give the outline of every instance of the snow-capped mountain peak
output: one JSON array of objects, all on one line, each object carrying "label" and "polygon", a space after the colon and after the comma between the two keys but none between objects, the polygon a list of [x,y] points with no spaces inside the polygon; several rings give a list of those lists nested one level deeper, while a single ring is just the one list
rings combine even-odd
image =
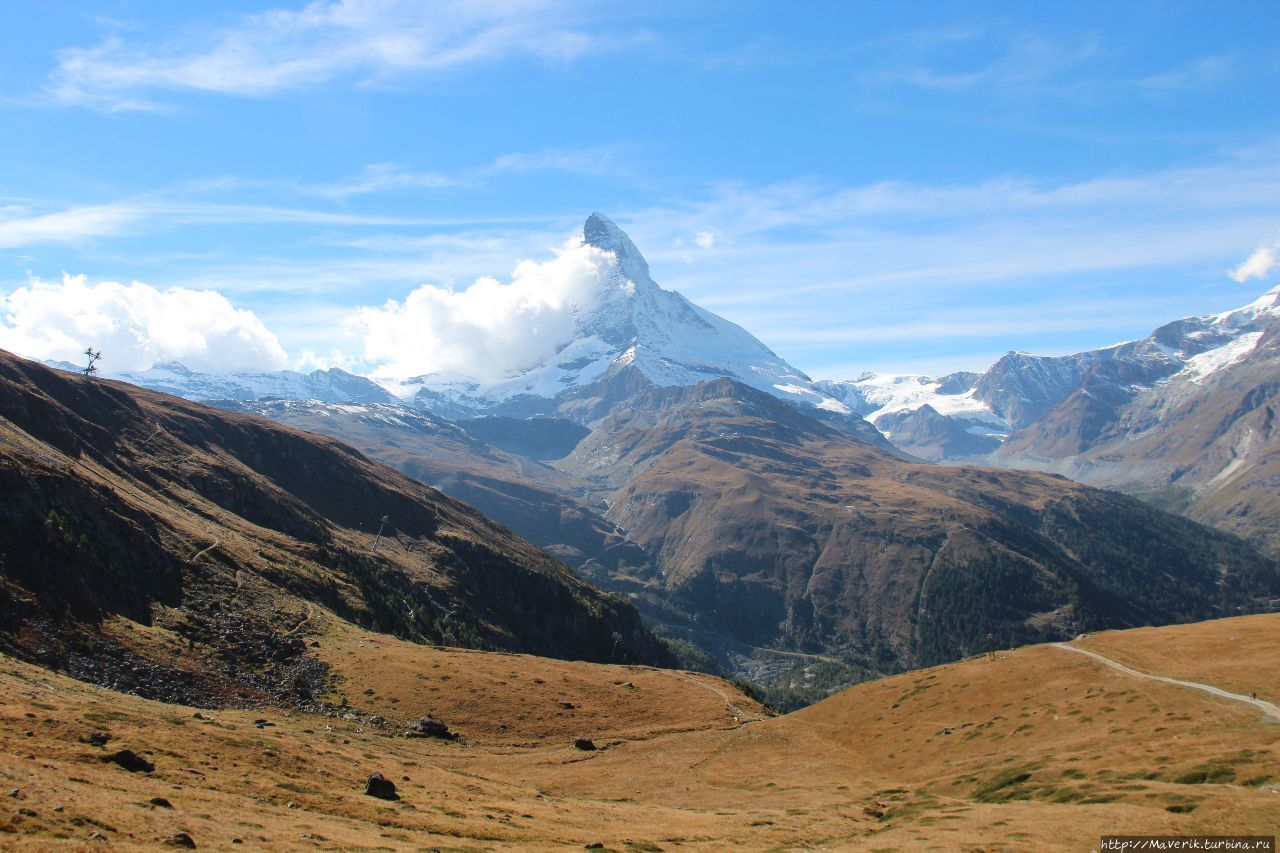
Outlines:
[{"label": "snow-capped mountain peak", "polygon": [[637,287],[658,287],[652,280],[647,262],[639,250],[627,234],[605,215],[594,211],[585,222],[583,230],[583,237],[586,244],[613,253],[617,261],[618,270]]},{"label": "snow-capped mountain peak", "polygon": [[640,250],[625,232],[604,214],[592,213],[583,226],[583,242],[613,256],[603,267],[599,303],[578,315],[573,339],[562,346],[552,359],[496,383],[457,382],[425,377],[399,387],[419,387],[413,404],[448,415],[496,413],[546,414],[556,410],[560,400],[627,368],[657,387],[686,386],[726,376],[801,406],[839,414],[850,414],[846,407],[740,327],[692,303],[675,291],[664,290],[655,282]]}]

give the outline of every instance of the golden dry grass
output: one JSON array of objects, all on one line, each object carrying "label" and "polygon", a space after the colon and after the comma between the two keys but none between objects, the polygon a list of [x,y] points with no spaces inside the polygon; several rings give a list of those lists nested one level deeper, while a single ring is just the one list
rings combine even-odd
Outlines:
[{"label": "golden dry grass", "polygon": [[[195,712],[94,688],[7,658],[0,665],[0,791],[19,790],[0,810],[0,847],[79,849],[97,832],[112,847],[150,848],[177,831],[189,832],[202,849],[228,849],[238,837],[248,849],[577,849],[596,841],[611,849],[1093,849],[1101,833],[1273,833],[1280,822],[1280,725],[1265,723],[1253,709],[1187,689],[1136,678],[1050,646],[1031,647],[863,684],[799,713],[772,719],[725,682],[692,674],[416,646],[365,632],[318,613],[308,627],[336,677],[334,690],[362,711],[387,717],[387,726],[278,711]],[[1090,647],[1142,669],[1215,683],[1214,674],[1253,671],[1273,684],[1280,673],[1280,616],[1259,616],[1164,629],[1156,648],[1178,650],[1162,672],[1147,630],[1099,635]],[[453,743],[403,738],[402,724],[432,711],[465,737]],[[100,757],[122,747],[145,753],[157,766],[151,774],[128,773]],[[363,779],[376,769],[396,782],[403,799],[386,803],[362,795]],[[80,742],[93,730],[112,735],[105,749]],[[590,736],[602,750],[579,752],[570,741]]]}]

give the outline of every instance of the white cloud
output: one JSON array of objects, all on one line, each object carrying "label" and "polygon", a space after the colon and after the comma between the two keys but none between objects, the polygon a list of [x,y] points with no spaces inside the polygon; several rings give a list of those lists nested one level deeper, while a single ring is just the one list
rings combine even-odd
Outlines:
[{"label": "white cloud", "polygon": [[1264,245],[1255,250],[1246,260],[1229,272],[1230,277],[1240,283],[1257,278],[1263,278],[1271,272],[1280,260],[1277,255],[1277,251],[1280,247],[1280,241],[1270,246]]},{"label": "white cloud", "polygon": [[559,172],[592,176],[616,176],[626,170],[618,164],[618,150],[612,146],[597,146],[588,148],[546,149],[530,152],[514,152],[499,156],[488,166],[479,171],[486,174],[547,172]]},{"label": "white cloud", "polygon": [[33,213],[25,207],[0,207],[0,249],[55,242],[75,242],[90,237],[118,235],[145,217],[143,212],[127,205],[86,205],[49,213]]},{"label": "white cloud", "polygon": [[427,284],[414,289],[401,303],[391,299],[382,308],[363,307],[347,320],[348,328],[363,336],[363,358],[379,366],[373,374],[380,377],[401,378],[431,373],[464,376],[491,382],[548,358],[573,337],[577,316],[599,304],[606,265],[613,255],[575,240],[566,245],[552,260],[541,263],[525,260],[514,269],[511,282],[505,285],[491,278],[480,278],[462,292]]},{"label": "white cloud", "polygon": [[312,193],[326,197],[343,199],[351,196],[409,189],[436,189],[459,186],[463,183],[460,179],[435,172],[413,172],[391,162],[367,165],[361,173],[353,178],[310,189]]},{"label": "white cloud", "polygon": [[156,43],[135,44],[113,37],[95,47],[63,50],[48,89],[59,100],[117,110],[156,109],[150,92],[190,90],[254,97],[299,90],[345,78],[364,85],[386,79],[521,56],[557,62],[620,46],[620,40],[575,28],[570,22],[577,11],[573,5],[551,0],[441,0],[429,4],[412,0],[315,0],[299,10],[277,9],[238,18],[231,25],[216,29],[198,28]]},{"label": "white cloud", "polygon": [[77,362],[88,345],[103,352],[102,369],[108,373],[146,369],[155,363],[176,360],[194,370],[219,371],[243,369],[268,370],[284,368],[287,358],[279,341],[252,312],[236,308],[220,293],[174,288],[162,291],[138,281],[128,285],[113,282],[87,283],[85,276],[65,276],[58,284],[36,280],[0,297],[0,347],[30,358]]}]

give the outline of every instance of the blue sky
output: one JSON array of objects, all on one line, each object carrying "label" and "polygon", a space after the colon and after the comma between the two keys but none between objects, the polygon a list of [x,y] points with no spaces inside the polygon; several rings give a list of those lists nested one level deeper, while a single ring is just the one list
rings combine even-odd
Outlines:
[{"label": "blue sky", "polygon": [[1066,353],[1143,335],[1166,319],[1240,306],[1276,284],[1280,210],[1280,7],[1275,3],[651,3],[467,2],[161,3],[7,0],[0,40],[0,343],[43,358],[94,343],[122,370],[162,355],[208,364],[370,367],[355,314],[429,285],[461,291],[482,276],[507,282],[521,260],[548,261],[593,209],[608,213],[636,239],[659,283],[740,324],[815,378],[848,378],[865,369],[932,372],[984,367],[1006,350]]}]

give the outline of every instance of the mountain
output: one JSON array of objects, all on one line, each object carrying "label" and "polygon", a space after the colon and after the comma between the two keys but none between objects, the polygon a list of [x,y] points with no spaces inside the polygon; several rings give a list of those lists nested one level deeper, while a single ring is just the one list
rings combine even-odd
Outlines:
[{"label": "mountain", "polygon": [[599,417],[603,412],[576,405],[601,384],[636,384],[651,387],[687,386],[725,376],[806,407],[822,407],[840,415],[848,413],[842,403],[821,392],[809,378],[785,362],[742,328],[693,304],[678,293],[661,289],[651,276],[647,262],[633,242],[617,225],[600,213],[592,213],[583,226],[583,242],[613,255],[606,269],[599,304],[576,319],[574,337],[550,361],[493,384],[436,381],[431,376],[411,379],[406,384],[419,386],[414,403],[449,416],[483,414],[536,415],[564,412],[579,422]]},{"label": "mountain", "polygon": [[[398,406],[272,400],[220,403],[296,427],[334,435],[407,474],[467,502],[574,567],[593,583],[632,599],[664,632],[712,652],[722,667],[770,684],[785,684],[795,663],[779,669],[769,648],[840,662],[836,684],[907,666],[950,659],[978,649],[989,630],[1007,642],[1068,635],[1084,628],[1182,621],[1260,607],[1279,588],[1274,564],[1230,537],[1184,522],[1123,496],[1077,486],[1055,476],[912,464],[759,390],[722,378],[689,387],[649,388],[595,424],[586,435],[567,422],[493,417],[462,423]],[[543,461],[497,448],[462,425],[470,422],[510,447],[541,451]],[[791,705],[785,689],[773,700]]]},{"label": "mountain", "polygon": [[326,692],[324,670],[297,637],[301,626],[324,615],[418,641],[532,652],[575,659],[667,661],[667,651],[646,631],[634,609],[579,580],[567,568],[456,500],[367,459],[346,445],[259,418],[222,412],[116,382],[72,376],[0,352],[0,605],[0,644],[5,652],[97,682],[177,701],[217,704],[298,695],[315,702]]},{"label": "mountain", "polygon": [[[428,375],[391,383],[417,411],[392,403],[241,400],[240,408],[348,440],[380,459],[471,504],[568,562],[594,583],[630,597],[666,630],[731,658],[768,649],[830,657],[873,672],[947,659],[972,651],[988,631],[1013,639],[1063,635],[1074,628],[1179,621],[1256,608],[1275,590],[1275,565],[1238,541],[1119,496],[1082,488],[1057,477],[921,466],[916,459],[990,458],[1073,399],[1103,400],[1231,362],[1227,356],[1256,341],[1268,305],[1165,327],[1146,339],[1076,356],[1045,358],[1011,352],[984,374],[960,373],[935,379],[868,375],[847,383],[812,383],[743,330],[656,285],[636,245],[607,218],[595,213],[584,224],[583,241],[607,256],[600,300],[576,315],[574,337],[551,360],[493,384]],[[894,447],[862,415],[874,420],[907,454]],[[1208,567],[1229,566],[1222,586]]]},{"label": "mountain", "polygon": [[[582,501],[584,488],[575,478],[531,457],[537,455],[548,459],[566,455],[586,431],[578,425],[553,419],[521,420],[492,416],[453,423],[429,412],[381,404],[368,405],[334,404],[315,401],[263,400],[214,402],[219,407],[258,415],[293,427],[336,437],[375,459],[472,506],[566,564],[580,569],[587,565],[614,573],[650,578],[656,574],[648,554]],[[492,445],[477,434],[504,444],[510,451]]]},{"label": "mountain", "polygon": [[1083,449],[1124,419],[1121,409],[1141,397],[1147,400],[1184,398],[1210,383],[1211,376],[1251,361],[1263,334],[1280,322],[1277,287],[1246,307],[1218,314],[1186,318],[1163,325],[1146,338],[1070,355],[1048,357],[1010,351],[983,373],[959,373],[937,378],[909,375],[866,374],[852,381],[819,381],[818,386],[879,427],[898,448],[932,461],[989,458],[998,465],[1017,457],[1056,459]]},{"label": "mountain", "polygon": [[952,659],[979,650],[988,631],[1007,644],[1094,628],[1173,622],[1262,608],[1280,586],[1276,565],[1233,537],[1186,521],[1127,497],[1037,473],[911,464],[850,436],[767,394],[727,378],[687,388],[660,388],[634,398],[597,425],[556,467],[577,476],[608,509],[604,516],[654,557],[663,574],[666,596],[710,628],[749,644],[836,656],[882,670]]},{"label": "mountain", "polygon": [[1152,339],[1171,350],[1181,368],[1154,382],[1135,380],[1130,364],[1099,364],[1084,377],[1076,390],[1029,426],[1013,435],[992,459],[1001,465],[1061,472],[1077,480],[1139,494],[1195,518],[1253,539],[1273,554],[1280,554],[1280,435],[1280,287],[1244,309],[1175,323],[1158,330]]},{"label": "mountain", "polygon": [[144,371],[106,374],[111,378],[192,400],[252,400],[270,397],[288,399],[304,399],[335,403],[393,403],[397,398],[372,380],[335,368],[314,371],[308,374],[287,370],[273,372],[212,374],[193,371],[176,362],[155,365]]}]

